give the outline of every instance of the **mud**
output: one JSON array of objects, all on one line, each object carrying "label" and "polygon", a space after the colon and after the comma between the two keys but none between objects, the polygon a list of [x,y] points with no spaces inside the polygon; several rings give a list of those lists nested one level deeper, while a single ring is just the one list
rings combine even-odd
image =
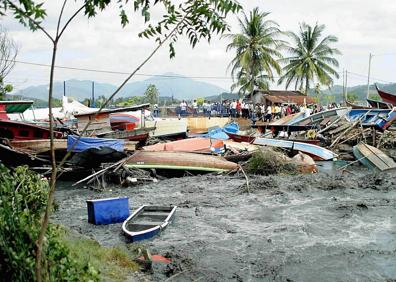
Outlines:
[{"label": "mud", "polygon": [[193,280],[212,281],[395,281],[396,274],[396,172],[379,175],[363,172],[338,175],[322,173],[314,175],[250,177],[250,194],[246,190],[245,179],[241,176],[218,176],[210,175],[168,179],[155,183],[129,188],[113,187],[111,191],[99,193],[81,187],[73,189],[69,183],[60,183],[56,196],[58,207],[53,220],[97,240],[104,245],[126,244],[121,232],[121,224],[95,226],[87,223],[86,199],[120,196],[129,196],[131,210],[143,204],[178,205],[175,221],[159,236],[151,240],[141,242],[155,254],[161,254],[172,259],[172,265],[154,264],[153,280],[165,280],[172,276],[171,281],[189,281]]}]

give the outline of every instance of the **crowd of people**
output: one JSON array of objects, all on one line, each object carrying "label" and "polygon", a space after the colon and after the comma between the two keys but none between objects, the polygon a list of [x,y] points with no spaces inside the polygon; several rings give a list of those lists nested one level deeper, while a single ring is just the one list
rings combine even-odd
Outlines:
[{"label": "crowd of people", "polygon": [[[198,103],[197,100],[193,100],[191,104],[188,104],[186,100],[183,100],[176,111],[178,115],[183,116],[191,115],[194,116],[222,116],[224,117],[229,116],[235,118],[240,118],[253,119],[259,121],[269,122],[295,113],[302,112],[307,116],[325,110],[320,104],[305,105],[301,105],[282,103],[273,103],[269,104],[259,103],[255,104],[241,100],[233,99],[235,100],[225,100],[221,102],[215,102],[203,101],[203,103]],[[333,103],[326,108],[328,109],[338,107],[338,104]]]}]

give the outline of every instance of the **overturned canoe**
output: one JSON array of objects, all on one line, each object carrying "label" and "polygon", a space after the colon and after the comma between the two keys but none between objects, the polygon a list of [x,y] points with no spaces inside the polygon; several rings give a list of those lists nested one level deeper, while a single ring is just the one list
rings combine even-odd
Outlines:
[{"label": "overturned canoe", "polygon": [[186,139],[165,143],[156,143],[158,144],[143,147],[142,149],[146,151],[164,151],[185,152],[192,152],[209,153],[213,152],[220,153],[224,148],[224,143],[220,140],[216,140],[208,138],[189,138],[191,139]]},{"label": "overturned canoe", "polygon": [[275,139],[265,138],[261,138],[257,137],[253,144],[257,145],[261,145],[289,149],[293,151],[298,151],[306,154],[310,156],[315,160],[332,160],[338,156],[331,151],[316,145],[305,143],[286,140]]},{"label": "overturned canoe", "polygon": [[353,152],[357,160],[359,160],[362,164],[371,169],[382,171],[384,171],[396,168],[396,164],[393,159],[388,156],[380,150],[372,146],[362,143],[361,143],[353,147]]},{"label": "overturned canoe", "polygon": [[130,216],[125,220],[122,226],[122,230],[129,240],[133,242],[152,238],[166,228],[173,218],[177,207],[175,206],[150,206],[144,205],[138,209]]},{"label": "overturned canoe", "polygon": [[222,172],[236,169],[238,165],[232,162],[230,162],[221,157],[194,153],[162,151],[163,152],[138,151],[128,159],[126,166],[131,167],[155,169],[178,170],[196,171],[217,172]]}]

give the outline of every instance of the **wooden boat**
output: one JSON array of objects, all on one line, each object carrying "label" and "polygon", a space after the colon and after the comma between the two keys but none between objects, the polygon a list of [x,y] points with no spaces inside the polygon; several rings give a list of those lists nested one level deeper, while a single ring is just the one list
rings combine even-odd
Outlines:
[{"label": "wooden boat", "polygon": [[345,116],[345,117],[348,121],[352,122],[360,120],[362,125],[363,126],[367,127],[371,126],[375,126],[376,122],[379,120],[387,120],[391,111],[392,110],[386,109],[376,109],[372,108],[370,109],[351,109]]},{"label": "wooden boat", "polygon": [[167,227],[174,217],[177,206],[153,206],[143,205],[134,212],[124,221],[122,225],[122,229],[125,235],[129,240],[133,242],[152,238],[158,234]]},{"label": "wooden boat", "polygon": [[344,107],[342,108],[338,108],[320,112],[309,116],[304,118],[303,116],[300,118],[295,119],[289,124],[294,126],[299,125],[303,126],[310,125],[324,125],[340,117],[344,116],[349,112],[350,108]]},{"label": "wooden boat", "polygon": [[121,139],[125,139],[131,141],[137,141],[144,142],[148,139],[149,135],[150,132],[156,128],[138,128],[140,129],[131,130],[115,131],[111,131],[98,134],[95,136],[102,138]]},{"label": "wooden boat", "polygon": [[299,119],[303,118],[304,114],[303,112],[297,112],[299,113],[292,114],[279,119],[273,121],[268,124],[273,125],[282,125],[291,124],[298,119]]},{"label": "wooden boat", "polygon": [[289,149],[293,151],[298,151],[306,154],[310,156],[315,160],[319,161],[326,160],[332,160],[338,156],[331,151],[321,147],[311,144],[286,140],[276,139],[265,138],[257,137],[253,144],[257,145],[261,145]]},{"label": "wooden boat", "polygon": [[381,171],[391,170],[396,168],[396,164],[393,159],[388,156],[380,150],[372,146],[362,143],[361,143],[353,147],[353,152],[357,160],[359,160],[362,164],[371,169]]},{"label": "wooden boat", "polygon": [[224,125],[224,131],[229,137],[231,139],[237,142],[241,142],[252,143],[256,137],[252,135],[254,135],[257,133],[254,133],[250,135],[245,132],[240,131],[239,123],[233,122],[229,124],[228,123],[225,127]]},{"label": "wooden boat", "polygon": [[[28,123],[19,121],[4,120],[0,120],[0,138],[6,138],[10,140],[25,140],[42,139],[46,139],[50,138],[50,132],[49,128],[47,128]],[[64,135],[60,132],[54,131],[54,138],[62,138]]]},{"label": "wooden boat", "polygon": [[226,161],[224,158],[216,156],[193,153],[181,152],[176,152],[164,151],[160,152],[138,151],[127,160],[126,167],[132,167],[152,169],[177,170],[212,172],[223,172],[233,170],[239,167],[238,165],[232,162]]},{"label": "wooden boat", "polygon": [[191,138],[165,143],[156,143],[158,144],[143,147],[142,149],[146,151],[164,151],[185,152],[190,152],[209,153],[213,152],[220,153],[224,148],[224,143],[220,140],[216,140],[208,138]]},{"label": "wooden boat", "polygon": [[111,129],[114,130],[131,130],[135,129],[136,125],[141,120],[133,115],[125,113],[113,113],[115,114],[110,114],[110,121]]},{"label": "wooden boat", "polygon": [[381,90],[375,85],[377,91],[379,95],[383,101],[383,102],[388,103],[394,106],[396,106],[396,94],[394,94]]},{"label": "wooden boat", "polygon": [[10,145],[0,144],[0,161],[5,165],[11,167],[15,167],[23,165],[26,165],[30,167],[38,167],[49,166],[51,163],[49,158],[39,157],[32,153],[14,148]]}]

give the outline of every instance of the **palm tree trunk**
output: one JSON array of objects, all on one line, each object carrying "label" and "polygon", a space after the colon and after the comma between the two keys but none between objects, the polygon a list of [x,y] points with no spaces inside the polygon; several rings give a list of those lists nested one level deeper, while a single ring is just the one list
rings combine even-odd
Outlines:
[{"label": "palm tree trunk", "polygon": [[305,95],[308,96],[309,84],[309,78],[310,77],[306,76],[306,80],[305,91]]}]

